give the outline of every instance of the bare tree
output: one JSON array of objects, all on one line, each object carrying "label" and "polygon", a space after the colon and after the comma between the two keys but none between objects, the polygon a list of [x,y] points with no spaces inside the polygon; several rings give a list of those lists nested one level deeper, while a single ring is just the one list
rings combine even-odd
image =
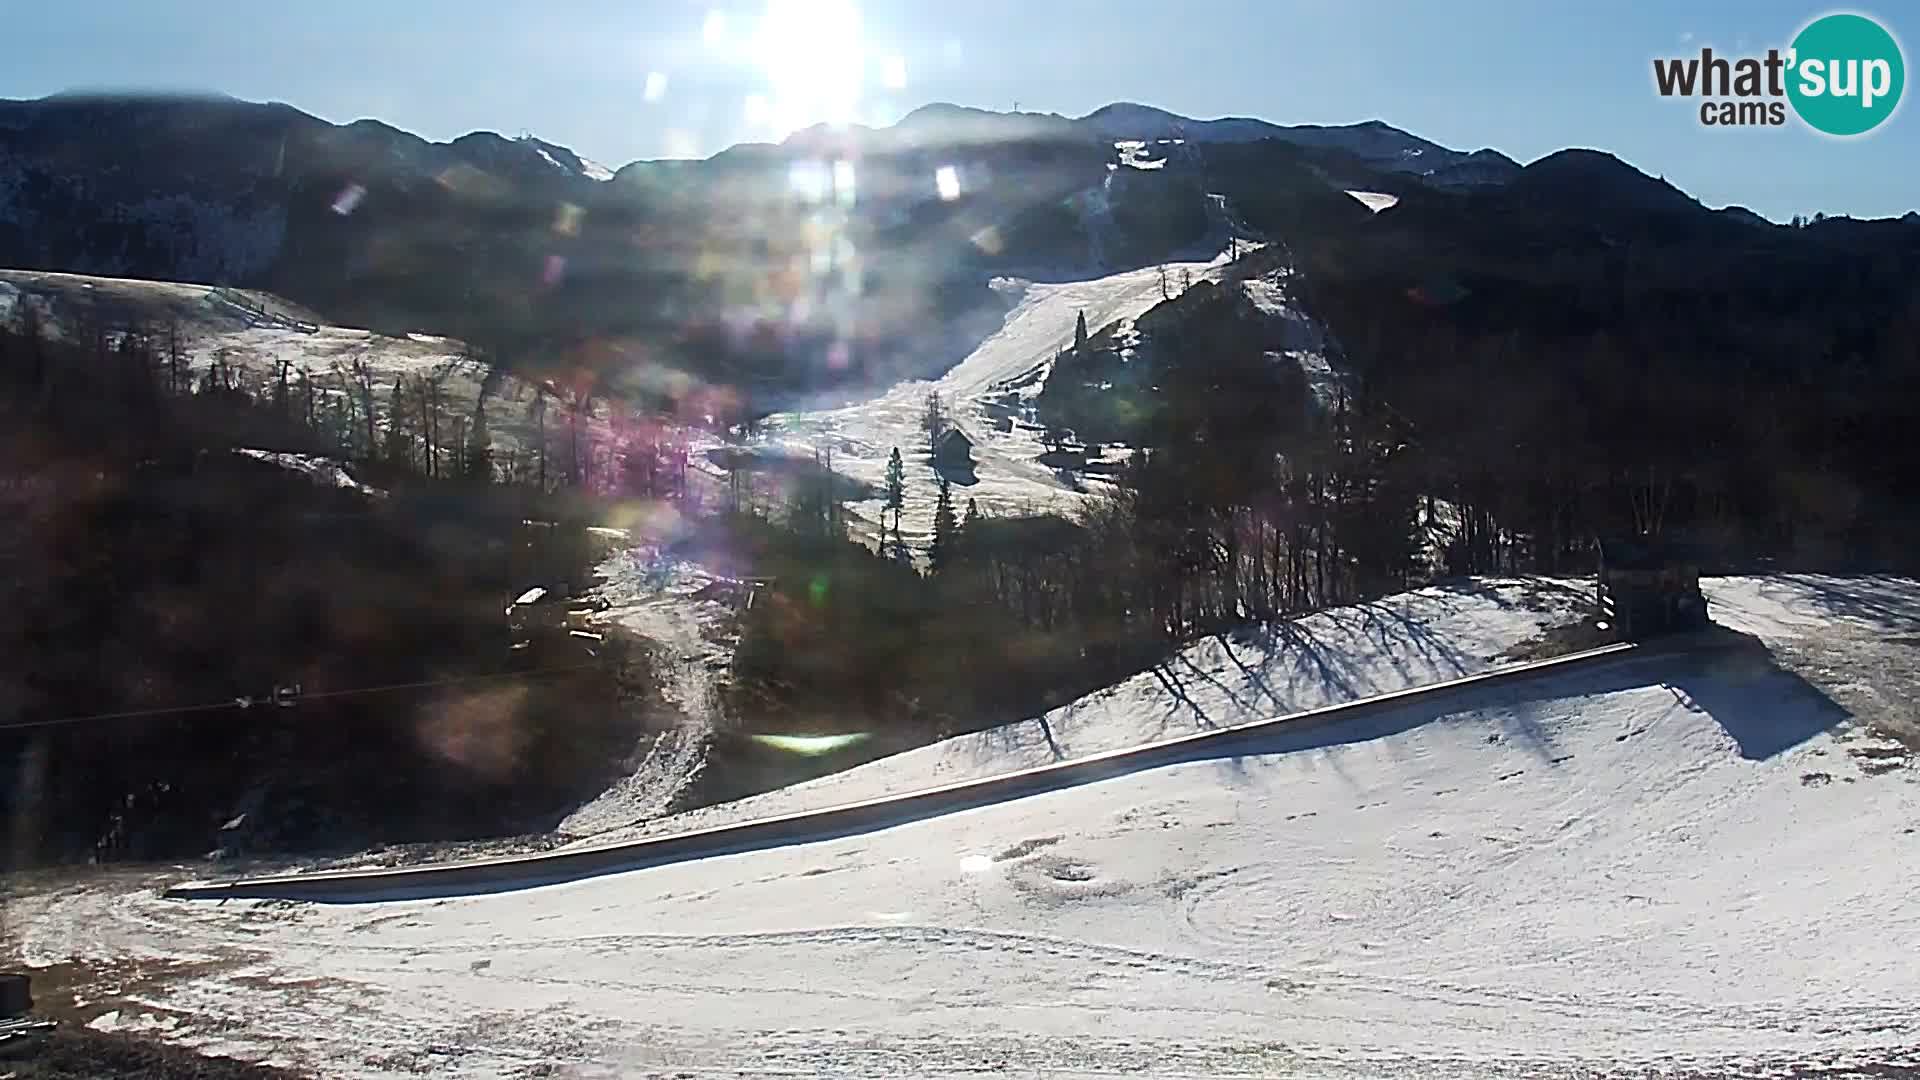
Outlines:
[{"label": "bare tree", "polygon": [[293,358],[285,353],[275,354],[272,390],[272,403],[275,414],[283,421],[290,417],[291,403],[290,383],[293,366]]},{"label": "bare tree", "polygon": [[300,370],[299,385],[303,405],[302,412],[305,425],[310,430],[316,428],[316,400],[315,389],[310,371],[303,365]]},{"label": "bare tree", "polygon": [[176,319],[169,322],[166,337],[166,360],[168,391],[169,395],[178,395],[186,392],[188,388],[184,347],[181,337],[179,321]]},{"label": "bare tree", "polygon": [[540,491],[544,493],[548,488],[547,462],[548,456],[546,425],[546,388],[544,384],[536,382],[533,401],[529,404],[528,411],[536,426],[536,433],[535,451],[538,457],[537,467],[537,481]]},{"label": "bare tree", "polygon": [[373,374],[364,351],[350,358],[346,375],[350,384],[350,394],[358,400],[363,437],[362,452],[371,458],[379,451],[376,433],[376,406]]}]

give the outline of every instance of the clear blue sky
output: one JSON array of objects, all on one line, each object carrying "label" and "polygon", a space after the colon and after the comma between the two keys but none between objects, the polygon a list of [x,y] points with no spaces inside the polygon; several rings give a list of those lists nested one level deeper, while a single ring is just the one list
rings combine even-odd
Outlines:
[{"label": "clear blue sky", "polygon": [[[836,115],[886,123],[928,100],[1079,115],[1114,100],[1142,101],[1193,116],[1250,115],[1286,123],[1381,119],[1454,148],[1496,147],[1524,163],[1567,145],[1605,149],[1717,206],[1740,202],[1776,219],[1814,210],[1878,217],[1903,213],[1920,203],[1920,117],[1911,101],[1873,136],[1842,143],[1799,128],[1717,130],[1700,127],[1694,105],[1653,94],[1652,57],[1782,45],[1825,5],[1774,0],[1565,4],[1507,0],[1200,0],[802,0],[763,22],[771,0],[342,0],[265,5],[255,0],[0,0],[0,97],[34,97],[71,88],[197,90],[286,102],[335,122],[370,116],[439,141],[476,129],[533,133],[614,167],[640,157],[706,156],[733,142]],[[1920,35],[1920,7],[1882,0],[1865,8],[1902,38],[1911,67]]]}]

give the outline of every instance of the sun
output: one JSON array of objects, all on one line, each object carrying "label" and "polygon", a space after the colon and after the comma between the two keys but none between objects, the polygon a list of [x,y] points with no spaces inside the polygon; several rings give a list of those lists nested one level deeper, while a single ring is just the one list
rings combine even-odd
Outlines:
[{"label": "sun", "polygon": [[771,0],[756,26],[751,47],[753,58],[766,80],[766,92],[756,110],[756,120],[780,137],[816,123],[847,124],[859,117],[869,60],[863,38],[859,10],[851,0]]}]

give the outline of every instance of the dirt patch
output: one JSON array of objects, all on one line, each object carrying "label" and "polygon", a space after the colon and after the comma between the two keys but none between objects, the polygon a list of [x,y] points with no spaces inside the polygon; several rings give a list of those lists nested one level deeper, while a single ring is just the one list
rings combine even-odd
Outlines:
[{"label": "dirt patch", "polygon": [[1619,639],[1611,629],[1602,630],[1593,619],[1580,619],[1546,628],[1541,634],[1516,643],[1488,659],[1494,662],[1522,662],[1548,659],[1616,643]]},{"label": "dirt patch", "polygon": [[1047,836],[1024,840],[1007,848],[995,856],[995,862],[1006,862],[1024,857],[1044,847],[1059,843],[1061,836]]},{"label": "dirt patch", "polygon": [[1920,642],[1911,636],[1887,637],[1830,627],[1819,634],[1800,639],[1773,641],[1768,644],[1778,663],[1817,688],[1853,717],[1852,729],[1840,742],[1866,775],[1876,775],[1909,768],[1920,754]]},{"label": "dirt patch", "polygon": [[570,839],[555,832],[471,841],[431,841],[377,846],[348,856],[316,859],[309,868],[317,870],[393,868],[459,860],[542,853],[562,845]]},{"label": "dirt patch", "polygon": [[312,1075],[223,1057],[204,1055],[164,1043],[152,1037],[91,1031],[75,1025],[64,1025],[50,1035],[40,1037],[13,1056],[0,1058],[0,1075],[13,1080],[93,1080],[106,1077],[141,1078],[145,1080],[286,1080]]},{"label": "dirt patch", "polygon": [[[104,1014],[125,1010],[131,997],[155,998],[169,985],[234,968],[242,963],[239,959],[194,961],[148,958],[95,962],[71,962],[23,969],[31,975],[35,1017],[59,1021],[63,1029],[80,1029]],[[153,1011],[147,1006],[138,1006],[144,1011]]]}]

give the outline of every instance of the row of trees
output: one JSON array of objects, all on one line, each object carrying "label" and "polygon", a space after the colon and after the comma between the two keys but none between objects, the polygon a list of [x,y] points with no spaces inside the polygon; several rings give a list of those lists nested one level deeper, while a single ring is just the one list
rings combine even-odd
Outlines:
[{"label": "row of trees", "polygon": [[[95,399],[90,385],[85,409],[115,441],[142,440],[162,419],[150,406],[193,399],[247,406],[252,443],[267,448],[321,454],[375,469],[382,479],[514,484],[546,492],[569,491],[675,499],[686,497],[689,480],[687,444],[671,425],[585,392],[571,391],[537,378],[522,384],[520,403],[497,396],[504,379],[485,355],[471,351],[412,374],[378,367],[366,349],[316,370],[286,351],[251,363],[234,347],[220,347],[196,364],[179,324],[112,329],[82,313],[69,337],[115,376],[104,398]],[[40,362],[46,336],[37,305],[23,304],[16,339],[27,367],[26,377],[52,399],[76,376]],[[498,444],[489,411],[509,408],[521,410],[518,438]],[[455,382],[477,383],[477,391],[453,392]]]}]

